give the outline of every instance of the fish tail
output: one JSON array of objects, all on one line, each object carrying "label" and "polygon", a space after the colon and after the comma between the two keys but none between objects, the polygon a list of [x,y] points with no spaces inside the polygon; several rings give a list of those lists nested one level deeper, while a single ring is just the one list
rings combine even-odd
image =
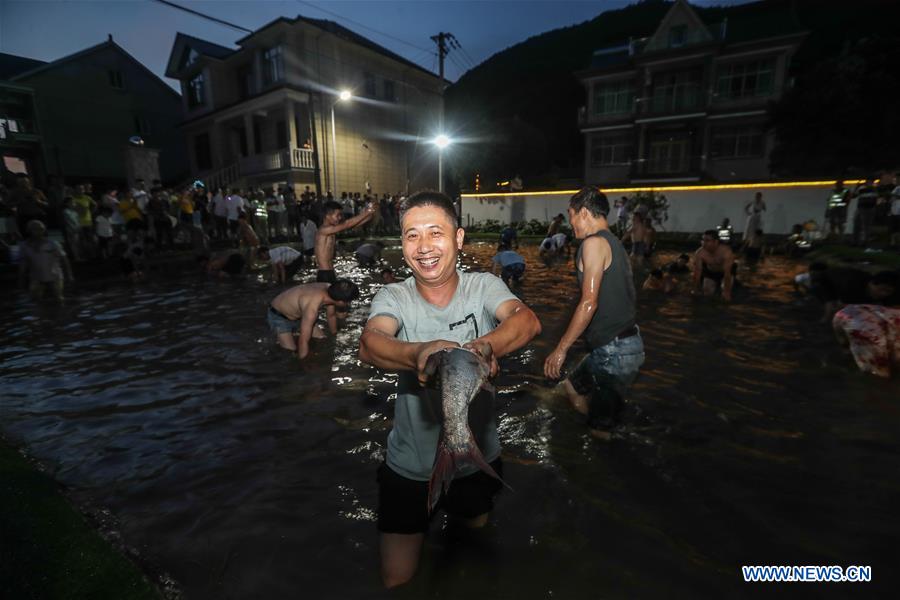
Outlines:
[{"label": "fish tail", "polygon": [[457,471],[467,465],[472,465],[476,466],[487,474],[496,479],[512,491],[511,487],[500,477],[489,463],[485,460],[472,435],[470,434],[466,450],[462,452],[453,452],[447,445],[443,436],[440,439],[429,485],[428,504],[429,513],[433,511],[442,494],[446,493]]},{"label": "fish tail", "polygon": [[441,438],[439,442],[431,477],[428,488],[428,513],[432,512],[441,496],[448,490],[457,469],[455,458],[453,453],[448,447],[442,434]]}]

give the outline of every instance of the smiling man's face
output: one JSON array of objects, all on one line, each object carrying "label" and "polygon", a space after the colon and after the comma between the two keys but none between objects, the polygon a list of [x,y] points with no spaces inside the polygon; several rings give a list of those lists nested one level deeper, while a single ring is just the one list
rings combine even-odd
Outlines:
[{"label": "smiling man's face", "polygon": [[464,238],[464,230],[457,227],[455,221],[440,207],[429,205],[413,207],[405,212],[401,222],[402,236],[402,247],[404,258],[412,270],[417,281],[428,286],[439,286],[452,279],[456,272],[457,257]]}]

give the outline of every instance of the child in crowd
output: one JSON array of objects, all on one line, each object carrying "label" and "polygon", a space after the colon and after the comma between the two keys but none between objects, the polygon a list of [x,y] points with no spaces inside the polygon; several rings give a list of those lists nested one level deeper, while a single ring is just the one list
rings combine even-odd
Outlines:
[{"label": "child in crowd", "polygon": [[39,220],[32,220],[27,223],[26,228],[29,237],[22,245],[22,259],[20,263],[19,274],[20,282],[23,286],[27,278],[29,291],[36,300],[42,299],[45,289],[50,289],[56,299],[63,301],[64,278],[71,282],[73,278],[70,264],[62,247],[56,242],[46,239],[47,230],[45,225]]},{"label": "child in crowd", "polygon": [[63,214],[64,236],[68,249],[73,259],[76,261],[81,261],[80,244],[80,222],[78,213],[75,208],[71,197],[66,197],[63,206]]},{"label": "child in crowd", "polygon": [[109,254],[110,242],[114,235],[111,220],[112,211],[108,207],[104,206],[100,209],[100,213],[95,219],[95,230],[98,241],[98,249],[101,260],[109,258]]}]

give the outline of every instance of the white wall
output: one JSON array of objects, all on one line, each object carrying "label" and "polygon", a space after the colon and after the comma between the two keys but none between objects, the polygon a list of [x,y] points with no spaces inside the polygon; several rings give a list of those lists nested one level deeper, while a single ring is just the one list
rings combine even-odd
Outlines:
[{"label": "white wall", "polygon": [[[743,232],[746,220],[744,206],[753,200],[755,191],[761,191],[767,207],[762,220],[762,228],[768,234],[789,234],[792,225],[813,219],[822,226],[824,222],[824,212],[833,182],[823,182],[816,184],[795,184],[790,187],[767,187],[765,183],[759,186],[739,189],[698,189],[661,191],[669,201],[668,221],[663,224],[659,231],[697,232],[716,227],[725,217],[730,218],[736,232]],[[548,221],[556,214],[565,214],[569,199],[575,191],[522,195],[480,196],[465,194],[462,199],[462,220],[464,226],[489,219],[495,219],[505,223],[533,219]],[[606,192],[611,204],[619,197],[630,195],[629,190],[620,189]],[[851,203],[848,225],[852,222],[855,203]]]}]

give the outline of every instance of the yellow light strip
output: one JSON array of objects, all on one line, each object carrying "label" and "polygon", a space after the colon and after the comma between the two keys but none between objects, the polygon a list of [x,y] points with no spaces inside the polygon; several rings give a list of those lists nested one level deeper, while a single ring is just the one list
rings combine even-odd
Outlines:
[{"label": "yellow light strip", "polygon": [[[836,180],[828,180],[826,181],[789,182],[733,184],[644,187],[600,188],[604,193],[621,193],[683,191],[706,191],[729,190],[788,188],[817,187],[830,187],[835,185]],[[507,192],[474,194],[462,194],[461,198],[479,198],[517,196],[534,196],[573,195],[580,190],[549,190],[547,191],[523,192]],[[864,180],[844,180],[845,185],[855,185],[864,183]]]}]

